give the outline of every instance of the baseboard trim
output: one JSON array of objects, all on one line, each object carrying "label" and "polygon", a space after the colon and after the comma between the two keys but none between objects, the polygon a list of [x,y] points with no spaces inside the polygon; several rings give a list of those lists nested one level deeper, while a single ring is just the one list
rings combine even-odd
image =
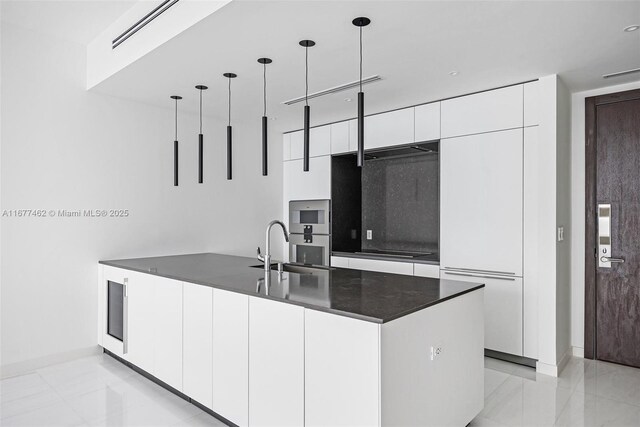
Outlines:
[{"label": "baseboard trim", "polygon": [[573,348],[569,347],[563,355],[557,365],[552,365],[537,361],[536,366],[536,372],[554,377],[558,377],[559,375],[566,366],[572,356]]},{"label": "baseboard trim", "polygon": [[62,363],[83,357],[100,354],[102,351],[101,347],[97,346],[86,347],[67,352],[59,353],[25,361],[8,364],[4,365],[0,365],[0,379],[21,375],[35,371],[37,369],[55,364]]},{"label": "baseboard trim", "polygon": [[576,357],[584,358],[584,348],[580,347],[573,346],[572,349],[572,354],[575,358]]}]

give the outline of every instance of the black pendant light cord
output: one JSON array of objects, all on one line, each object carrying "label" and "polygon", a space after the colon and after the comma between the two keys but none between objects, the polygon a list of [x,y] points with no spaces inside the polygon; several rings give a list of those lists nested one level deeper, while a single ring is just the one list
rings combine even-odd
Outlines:
[{"label": "black pendant light cord", "polygon": [[359,80],[359,91],[362,92],[362,77],[363,59],[362,38],[362,26],[359,27],[360,34],[359,43],[360,56],[359,73],[360,71]]},{"label": "black pendant light cord", "polygon": [[309,106],[308,105],[308,46],[305,46],[305,105]]}]

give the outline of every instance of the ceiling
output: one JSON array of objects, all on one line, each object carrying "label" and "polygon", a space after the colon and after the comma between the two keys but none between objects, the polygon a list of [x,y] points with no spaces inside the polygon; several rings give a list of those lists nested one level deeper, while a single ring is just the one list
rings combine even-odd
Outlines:
[{"label": "ceiling", "polygon": [[[182,94],[181,109],[193,112],[198,110],[198,95],[194,85],[205,84],[211,88],[204,95],[205,115],[225,120],[227,113],[227,81],[221,74],[234,71],[239,77],[232,82],[233,97],[232,120],[262,116],[262,66],[255,61],[265,55],[274,60],[267,68],[268,88],[268,115],[277,118],[271,126],[283,131],[302,127],[302,104],[286,106],[281,102],[304,94],[304,50],[297,42],[308,37],[318,44],[309,50],[309,93],[356,80],[358,76],[358,30],[350,22],[356,16],[368,16],[373,23],[364,29],[364,77],[379,74],[384,80],[366,86],[366,114],[373,113],[524,81],[558,73],[572,92],[640,80],[639,74],[604,80],[601,74],[640,67],[640,31],[625,33],[623,27],[640,23],[640,1],[268,1],[235,0],[92,89],[97,92],[169,108],[173,105],[168,95]],[[356,116],[356,89],[311,100],[313,125]],[[129,2],[96,2],[102,4],[94,13],[115,12]],[[74,17],[52,11],[61,26],[73,26]],[[77,6],[81,20],[90,14],[91,6]]]},{"label": "ceiling", "polygon": [[24,28],[86,45],[120,16],[135,4],[137,0],[67,0],[63,1],[55,0],[44,0],[40,1],[26,0],[1,0],[2,14],[2,21],[17,25]]}]

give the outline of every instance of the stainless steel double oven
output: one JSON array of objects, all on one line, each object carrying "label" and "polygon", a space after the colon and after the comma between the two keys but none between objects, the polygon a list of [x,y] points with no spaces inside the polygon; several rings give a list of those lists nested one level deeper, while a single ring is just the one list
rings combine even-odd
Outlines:
[{"label": "stainless steel double oven", "polygon": [[290,258],[290,262],[308,265],[329,266],[330,262],[330,243],[331,239],[330,200],[308,200],[304,201],[289,201]]}]

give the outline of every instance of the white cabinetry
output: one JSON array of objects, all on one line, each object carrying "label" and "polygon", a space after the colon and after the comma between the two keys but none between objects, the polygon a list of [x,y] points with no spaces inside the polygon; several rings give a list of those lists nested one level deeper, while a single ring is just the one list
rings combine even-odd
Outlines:
[{"label": "white cabinetry", "polygon": [[539,124],[539,81],[535,81],[524,84],[524,125],[525,127]]},{"label": "white cabinetry", "polygon": [[283,134],[283,161],[286,161],[291,159],[291,133],[286,133],[288,134]]},{"label": "white cabinetry", "polygon": [[249,426],[304,426],[304,311],[302,307],[276,302],[256,297],[249,297]]},{"label": "white cabinetry", "polygon": [[440,139],[440,112],[441,102],[436,102],[434,103],[426,104],[415,107],[415,142],[421,142]]},{"label": "white cabinetry", "polygon": [[443,270],[441,278],[467,282],[481,283],[485,284],[484,293],[484,323],[485,327],[484,340],[484,348],[520,356],[523,356],[523,306],[522,302],[523,292],[523,279],[518,277],[506,277],[470,274],[469,273]]},{"label": "white cabinetry", "polygon": [[359,258],[349,258],[349,268],[371,271],[390,273],[408,275],[413,275],[413,263],[412,263],[378,260]]},{"label": "white cabinetry", "polygon": [[249,296],[221,290],[213,289],[213,352],[212,356],[213,364],[213,410],[239,426],[247,426],[249,414],[249,339],[248,335],[249,327]]},{"label": "white cabinetry", "polygon": [[[309,157],[315,157],[322,156],[331,154],[331,126],[325,126],[315,127],[310,129],[309,142]],[[303,131],[298,131],[290,133],[290,160],[302,159],[304,154],[304,135]]]},{"label": "white cabinetry", "polygon": [[[414,107],[407,108],[365,117],[365,150],[408,144],[414,142]],[[353,150],[357,149],[357,120],[349,121],[351,129],[351,135],[356,135],[353,142],[350,145]]]},{"label": "white cabinetry", "polygon": [[155,285],[153,282],[154,276],[132,272],[128,272],[129,279],[128,288],[128,352],[126,357],[129,362],[154,375],[155,326],[154,321],[155,314],[154,305]]},{"label": "white cabinetry", "polygon": [[182,313],[182,282],[155,276],[149,276],[152,280],[155,293],[153,305],[154,314],[153,319],[155,335],[154,344],[154,370],[153,375],[179,391],[182,391],[182,370],[183,366],[182,353]]},{"label": "white cabinetry", "polygon": [[283,177],[284,185],[284,198],[286,207],[285,216],[288,216],[288,200],[296,200],[331,199],[331,156],[323,156],[321,157],[310,158],[309,171],[303,171],[303,160],[292,160],[284,163]]},{"label": "white cabinetry", "polygon": [[213,410],[212,401],[212,382],[213,322],[213,288],[184,282],[183,287],[183,377],[183,392],[193,399]]},{"label": "white cabinetry", "polygon": [[349,123],[347,120],[342,122],[334,123],[330,125],[331,129],[331,154],[336,154],[345,153],[350,151],[350,144]]},{"label": "white cabinetry", "polygon": [[523,210],[523,129],[516,129],[442,140],[440,150],[441,172],[441,265],[446,268],[461,268],[511,274],[522,277]]},{"label": "white cabinetry", "polygon": [[414,263],[414,276],[417,276],[433,278],[440,278],[440,270],[439,265],[434,264],[430,264]]},{"label": "white cabinetry", "polygon": [[304,426],[372,426],[379,425],[379,328],[378,324],[320,312],[312,310],[305,310],[304,328],[305,346],[304,356],[305,364],[304,395],[305,399]]},{"label": "white cabinetry", "polygon": [[540,225],[541,210],[544,205],[543,196],[540,192],[538,174],[544,161],[538,139],[538,126],[524,128],[524,244],[523,248],[524,254],[524,265],[523,302],[524,356],[538,360],[538,292],[540,277],[539,267],[540,263],[539,255]]},{"label": "white cabinetry", "polygon": [[523,84],[503,88],[442,101],[441,106],[441,137],[445,138],[515,128],[523,126]]}]

